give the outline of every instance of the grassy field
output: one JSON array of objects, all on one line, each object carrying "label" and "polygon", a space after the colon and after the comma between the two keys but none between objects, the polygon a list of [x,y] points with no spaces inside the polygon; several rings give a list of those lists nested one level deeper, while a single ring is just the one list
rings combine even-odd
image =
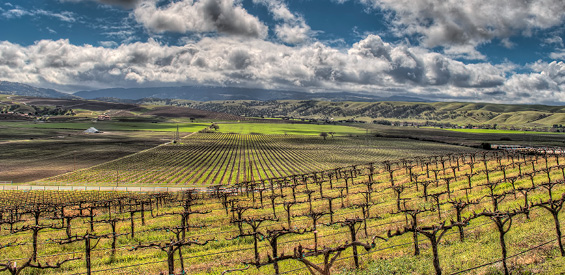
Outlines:
[{"label": "grassy field", "polygon": [[[358,248],[361,270],[354,269],[352,248],[346,248],[331,268],[333,274],[434,274],[430,241],[422,234],[418,234],[420,255],[415,257],[412,233],[395,236],[386,236],[410,226],[409,219],[399,209],[419,209],[425,211],[418,216],[418,228],[426,229],[458,218],[451,201],[478,201],[461,211],[464,218],[485,210],[495,211],[490,194],[508,194],[495,205],[501,214],[524,205],[524,196],[512,190],[538,186],[527,194],[531,203],[549,199],[548,191],[540,185],[548,182],[545,167],[552,167],[549,171],[551,181],[563,180],[563,175],[555,157],[519,156],[490,155],[483,162],[481,153],[473,156],[469,154],[439,158],[414,159],[389,163],[392,173],[382,164],[357,166],[356,172],[345,167],[337,178],[334,170],[327,171],[322,181],[322,173],[316,173],[318,181],[310,173],[305,181],[299,176],[297,186],[276,187],[272,192],[267,181],[267,190],[259,191],[262,186],[260,181],[256,182],[257,192],[232,194],[227,197],[237,206],[254,206],[242,213],[242,218],[250,221],[277,216],[278,220],[261,222],[255,231],[270,237],[268,230],[288,228],[308,230],[302,234],[288,234],[277,239],[278,254],[292,255],[298,244],[314,249],[317,239],[318,249],[337,247],[351,240],[350,230],[339,223],[351,219],[366,217],[366,231],[363,222],[357,223],[355,236],[362,242],[370,242],[374,235],[387,240],[378,239],[368,252]],[[210,242],[203,246],[191,245],[182,248],[184,271],[190,274],[220,274],[226,270],[241,269],[240,274],[274,274],[273,264],[269,264],[259,269],[243,262],[253,262],[255,241],[260,261],[264,263],[272,252],[266,237],[241,236],[237,223],[218,197],[198,196],[192,200],[181,194],[174,194],[157,205],[151,194],[80,192],[0,192],[0,207],[7,210],[16,205],[32,207],[31,201],[54,202],[64,201],[70,204],[65,212],[69,217],[78,212],[79,201],[84,208],[99,202],[110,201],[111,217],[104,203],[94,213],[94,232],[90,229],[88,216],[71,218],[72,236],[83,236],[88,232],[101,236],[112,232],[109,224],[102,222],[117,219],[117,254],[111,255],[111,238],[102,238],[91,254],[93,271],[106,270],[121,274],[155,274],[167,270],[166,253],[155,247],[169,244],[181,219],[182,205],[191,200],[189,223],[192,227],[186,232],[186,239]],[[516,214],[505,238],[509,257],[507,261],[512,274],[559,274],[565,266],[565,258],[560,256],[555,239],[555,228],[552,216],[541,207],[531,207],[528,219],[525,214]],[[439,264],[445,275],[498,260],[502,257],[498,232],[491,218],[479,215],[464,226],[464,240],[460,240],[458,228],[448,229],[438,245]],[[67,238],[64,227],[59,229],[44,229],[38,233],[38,261],[51,263],[84,254],[84,241],[64,245],[57,242]],[[20,263],[31,256],[32,250],[30,230],[10,234],[8,225],[4,225],[0,237],[0,244],[12,244],[1,247],[0,263],[13,259]],[[82,273],[86,271],[84,258],[64,264],[62,268],[37,271],[26,269],[22,274]],[[289,274],[308,274],[307,268],[296,258],[279,262],[280,271]],[[492,264],[472,270],[470,274],[502,274],[502,264]],[[53,219],[54,213],[45,212],[40,216],[39,225],[60,224],[60,218]],[[14,223],[15,230],[35,223],[32,214],[20,216],[28,220]],[[557,184],[552,190],[553,199],[557,201],[565,190],[564,184]],[[175,274],[181,273],[179,255],[174,253]],[[452,193],[439,196],[439,204],[426,195],[439,194],[447,190]],[[323,262],[323,256],[305,256],[317,265]],[[254,232],[251,226],[242,223],[243,236]],[[296,202],[287,214],[283,202]],[[324,213],[314,222],[308,213]],[[400,204],[394,187],[402,187]],[[144,220],[141,219],[140,204],[144,200]],[[515,178],[513,186],[503,178]],[[418,175],[417,185],[409,174]],[[491,191],[488,182],[498,182]],[[371,178],[374,182],[370,189],[366,184]],[[328,212],[329,202],[333,205],[332,215]],[[268,196],[282,194],[272,201]],[[362,210],[365,204],[369,206],[367,214]],[[131,235],[133,220],[135,236]],[[548,242],[536,250],[535,246]],[[470,185],[467,174],[472,174]],[[327,197],[336,197],[331,203]]]},{"label": "grassy field", "polygon": [[354,127],[339,125],[325,125],[307,124],[265,123],[224,123],[220,125],[220,132],[228,133],[251,134],[256,133],[265,134],[286,135],[284,134],[293,135],[319,135],[323,132],[327,133],[332,132],[337,136],[343,136],[364,134],[367,131]]}]

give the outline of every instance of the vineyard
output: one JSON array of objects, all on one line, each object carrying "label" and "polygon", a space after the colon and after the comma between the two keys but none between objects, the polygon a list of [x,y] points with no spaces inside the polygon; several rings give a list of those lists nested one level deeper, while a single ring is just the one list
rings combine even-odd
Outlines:
[{"label": "vineyard", "polygon": [[1,192],[0,269],[13,274],[45,274],[54,273],[77,274],[108,273],[137,274],[155,273],[172,274],[332,274],[340,272],[361,272],[365,274],[456,274],[531,273],[554,274],[562,271],[565,264],[560,223],[562,206],[565,202],[565,156],[551,152],[540,154],[514,154],[496,150],[476,153],[447,154],[368,163],[307,173],[261,179],[255,177],[237,184],[227,185],[211,185],[205,192],[195,190],[173,193],[69,192]]},{"label": "vineyard", "polygon": [[94,167],[73,172],[38,181],[38,183],[57,184],[107,184],[112,185],[121,184],[194,184],[199,185],[224,184],[234,184],[240,182],[268,179],[323,170],[371,161],[383,161],[388,159],[421,156],[427,156],[438,153],[473,152],[474,149],[434,143],[370,137],[349,137],[337,136],[324,139],[318,136],[292,135],[274,135],[215,133],[196,133],[181,140],[181,144],[169,144],[157,147]]}]

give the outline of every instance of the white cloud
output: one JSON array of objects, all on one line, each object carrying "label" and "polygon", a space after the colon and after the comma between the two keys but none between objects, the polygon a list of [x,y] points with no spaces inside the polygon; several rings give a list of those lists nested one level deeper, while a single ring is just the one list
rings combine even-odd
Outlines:
[{"label": "white cloud", "polygon": [[563,39],[561,37],[556,35],[557,36],[550,37],[545,39],[544,42],[550,45],[556,45],[562,47],[564,47]]},{"label": "white cloud", "polygon": [[275,27],[275,33],[278,38],[282,41],[289,44],[301,44],[309,41],[312,32],[309,26],[308,26],[303,23],[294,24],[284,23],[285,24],[280,24]]},{"label": "white cloud", "polygon": [[97,42],[103,47],[108,48],[113,48],[119,46],[117,45],[119,44],[114,41],[101,41]]},{"label": "white cloud", "polygon": [[142,0],[59,0],[62,2],[74,2],[72,3],[84,2],[88,1],[93,2],[97,2],[108,5],[118,6],[129,9],[133,8],[139,4]]},{"label": "white cloud", "polygon": [[186,0],[182,0],[170,3],[164,6],[157,6],[157,0],[145,0],[134,9],[134,15],[137,21],[141,23],[148,29],[156,33],[167,32],[177,32],[181,33],[194,32],[217,32],[251,37],[266,38],[268,28],[256,17],[248,13],[239,3],[232,0],[202,0],[198,1]]},{"label": "white cloud", "polygon": [[2,13],[2,17],[5,18],[9,19],[18,18],[28,15],[31,15],[31,13],[27,11],[20,8],[13,8],[15,9],[10,9]]},{"label": "white cloud", "polygon": [[346,51],[336,49],[318,42],[294,46],[288,46],[265,40],[233,36],[206,38],[179,46],[164,45],[152,40],[113,47],[96,47],[89,45],[78,46],[70,44],[68,40],[43,40],[26,47],[8,42],[0,42],[0,79],[34,84],[65,85],[73,86],[86,85],[93,88],[112,87],[130,87],[145,84],[168,86],[197,84],[208,85],[235,85],[251,87],[316,91],[338,90],[343,91],[371,91],[402,90],[417,96],[439,99],[450,99],[511,102],[564,102],[565,66],[563,62],[537,63],[530,66],[532,74],[514,74],[507,78],[507,74],[515,69],[511,64],[496,66],[487,63],[465,64],[442,54],[430,51],[424,48],[386,43],[378,35],[370,35],[353,45]]},{"label": "white cloud", "polygon": [[53,34],[57,34],[57,32],[51,28],[50,27],[46,27],[46,29],[49,33]]},{"label": "white cloud", "polygon": [[76,21],[76,16],[73,12],[65,11],[59,13],[57,12],[49,11],[41,9],[35,10],[26,10],[20,7],[16,6],[15,8],[2,12],[1,16],[4,18],[9,19],[19,18],[25,16],[41,16],[52,17],[58,19],[62,21],[71,23]]},{"label": "white cloud", "polygon": [[76,21],[76,15],[72,12],[64,11],[60,13],[52,12],[53,11],[41,10],[42,9],[32,12],[33,15],[39,15],[57,18],[58,19],[62,21],[71,23]]},{"label": "white cloud", "polygon": [[565,49],[558,49],[557,51],[550,53],[550,58],[557,60],[565,60]]},{"label": "white cloud", "polygon": [[307,24],[303,16],[297,15],[290,11],[285,3],[280,0],[253,0],[254,3],[265,5],[273,16],[274,19],[278,21],[282,21],[282,23],[278,23],[275,27],[275,35],[283,42],[289,44],[301,44],[310,41],[311,37],[315,34]]},{"label": "white cloud", "polygon": [[446,46],[443,51],[444,53],[445,54],[453,58],[457,58],[471,60],[486,60],[486,56],[481,53],[475,49],[475,47],[471,45],[449,45],[451,46]]},{"label": "white cloud", "polygon": [[563,24],[565,17],[565,6],[562,0],[540,0],[518,1],[493,0],[487,1],[481,0],[360,0],[359,1],[372,8],[393,12],[393,22],[397,29],[399,34],[417,34],[422,36],[422,45],[428,47],[458,45],[469,45],[476,46],[482,43],[487,42],[495,38],[505,41],[505,46],[511,46],[510,36],[519,34],[528,36],[537,29],[545,29]]},{"label": "white cloud", "polygon": [[548,63],[538,61],[530,67],[536,72],[528,74],[515,74],[508,79],[503,89],[506,98],[514,99],[511,102],[522,103],[535,103],[539,102],[546,103],[565,102],[565,63],[561,61],[559,62],[555,61]]}]

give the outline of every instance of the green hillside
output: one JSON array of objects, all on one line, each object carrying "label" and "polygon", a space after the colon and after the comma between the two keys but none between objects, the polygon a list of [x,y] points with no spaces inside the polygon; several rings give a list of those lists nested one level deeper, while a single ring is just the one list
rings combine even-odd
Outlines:
[{"label": "green hillside", "polygon": [[[168,100],[165,104],[189,107],[203,110],[220,112],[249,117],[286,117],[332,121],[349,120],[372,122],[376,120],[386,120],[390,122],[400,122],[453,124],[461,126],[497,127],[510,129],[541,128],[548,130],[555,125],[565,124],[565,106],[525,105],[496,104],[484,103],[440,102],[427,103],[415,102],[342,102],[283,100],[285,101],[223,101],[201,102],[177,100]],[[164,101],[147,100],[143,103],[152,104],[164,104]]]}]

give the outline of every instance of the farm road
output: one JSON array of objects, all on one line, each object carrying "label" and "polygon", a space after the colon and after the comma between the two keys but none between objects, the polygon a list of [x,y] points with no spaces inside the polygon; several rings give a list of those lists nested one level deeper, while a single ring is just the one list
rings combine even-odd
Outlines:
[{"label": "farm road", "polygon": [[139,187],[101,186],[50,186],[28,185],[19,185],[5,184],[0,186],[0,190],[4,191],[17,190],[23,191],[28,190],[60,191],[115,191],[138,192],[175,192],[193,189],[199,190],[201,192],[207,191],[207,188],[199,187],[145,187],[141,186]]}]

